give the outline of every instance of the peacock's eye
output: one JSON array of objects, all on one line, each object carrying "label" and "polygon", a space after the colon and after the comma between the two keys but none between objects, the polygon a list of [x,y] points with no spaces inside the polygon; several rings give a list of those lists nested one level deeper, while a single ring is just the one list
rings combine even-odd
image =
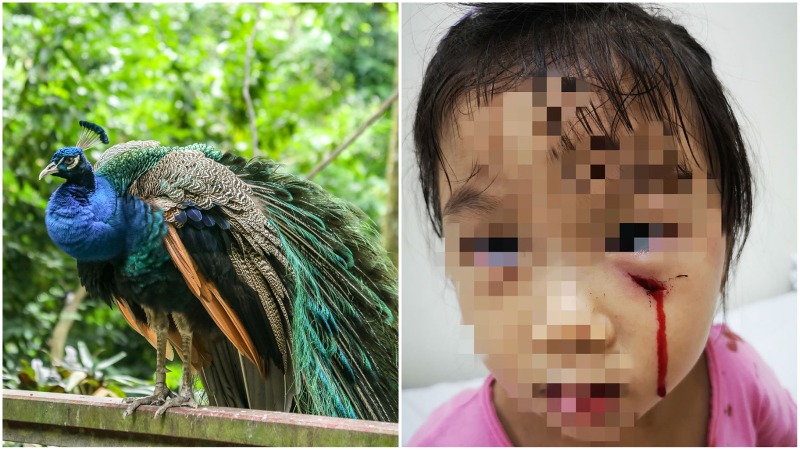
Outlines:
[{"label": "peacock's eye", "polygon": [[75,158],[76,157],[71,156],[69,157],[65,157],[63,160],[64,163],[68,165],[72,164],[74,162]]}]

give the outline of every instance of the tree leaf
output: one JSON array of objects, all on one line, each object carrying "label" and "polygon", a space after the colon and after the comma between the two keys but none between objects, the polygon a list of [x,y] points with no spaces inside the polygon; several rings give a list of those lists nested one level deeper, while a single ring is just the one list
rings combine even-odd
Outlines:
[{"label": "tree leaf", "polygon": [[112,393],[114,397],[123,398],[127,397],[126,396],[125,392],[119,387],[118,386],[109,384],[104,387],[107,389]]},{"label": "tree leaf", "polygon": [[70,375],[64,383],[64,389],[68,392],[72,392],[78,384],[82,381],[87,378],[88,374],[82,371],[75,371]]},{"label": "tree leaf", "polygon": [[100,387],[91,394],[92,396],[101,397],[118,397],[115,393],[104,387]]},{"label": "tree leaf", "polygon": [[102,361],[98,362],[96,366],[96,370],[102,370],[106,368],[111,366],[117,362],[123,359],[128,354],[123,351],[109,358]]},{"label": "tree leaf", "polygon": [[84,369],[91,369],[93,366],[93,360],[91,354],[88,349],[87,345],[83,341],[79,341],[77,345],[78,345],[78,349],[81,363]]}]

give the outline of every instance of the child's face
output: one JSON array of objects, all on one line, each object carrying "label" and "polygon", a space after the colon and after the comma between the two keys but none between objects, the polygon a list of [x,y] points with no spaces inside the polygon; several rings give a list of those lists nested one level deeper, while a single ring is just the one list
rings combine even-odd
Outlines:
[{"label": "child's face", "polygon": [[[486,355],[485,363],[509,397],[515,399],[519,411],[543,414],[549,426],[560,427],[563,434],[581,439],[597,439],[598,433],[610,436],[652,408],[664,394],[668,395],[698,362],[707,339],[723,274],[726,243],[722,234],[719,194],[707,174],[700,145],[692,141],[699,164],[678,145],[680,135],[659,122],[646,122],[636,110],[628,110],[634,121],[632,133],[621,132],[617,146],[601,137],[592,137],[575,123],[575,108],[603,102],[584,82],[554,76],[535,79],[512,92],[496,95],[490,104],[457,117],[457,131],[444,132],[443,146],[453,192],[440,175],[444,221],[447,272],[457,286],[464,322],[474,326],[475,352]],[[549,151],[560,142],[562,133],[570,137],[576,147],[554,158]]]}]

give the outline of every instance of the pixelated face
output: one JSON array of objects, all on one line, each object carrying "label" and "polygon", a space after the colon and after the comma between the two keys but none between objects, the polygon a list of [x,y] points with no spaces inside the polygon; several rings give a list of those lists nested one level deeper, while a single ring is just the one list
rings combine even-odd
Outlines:
[{"label": "pixelated face", "polygon": [[474,327],[475,352],[482,355],[497,384],[520,412],[531,412],[564,435],[583,440],[614,440],[679,384],[699,361],[708,335],[723,274],[725,251],[718,191],[706,172],[700,144],[692,142],[698,162],[689,154],[683,138],[666,123],[646,120],[632,109],[632,132],[623,128],[612,137],[602,135],[600,114],[593,124],[583,112],[604,99],[581,80],[549,76],[531,80],[514,91],[496,95],[490,103],[458,116],[453,130],[443,130],[443,147],[453,191],[440,175],[444,223],[447,273],[456,286],[465,324]]}]

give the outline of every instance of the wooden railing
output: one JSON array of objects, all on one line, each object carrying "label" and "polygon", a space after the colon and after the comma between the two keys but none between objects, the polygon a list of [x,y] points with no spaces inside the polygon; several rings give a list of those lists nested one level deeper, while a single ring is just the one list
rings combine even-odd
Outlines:
[{"label": "wooden railing", "polygon": [[3,440],[8,441],[60,446],[394,446],[398,445],[398,424],[325,417],[299,414],[215,407],[174,408],[158,419],[153,418],[156,406],[142,406],[131,416],[123,418],[124,406],[119,399],[13,390],[3,390]]}]

